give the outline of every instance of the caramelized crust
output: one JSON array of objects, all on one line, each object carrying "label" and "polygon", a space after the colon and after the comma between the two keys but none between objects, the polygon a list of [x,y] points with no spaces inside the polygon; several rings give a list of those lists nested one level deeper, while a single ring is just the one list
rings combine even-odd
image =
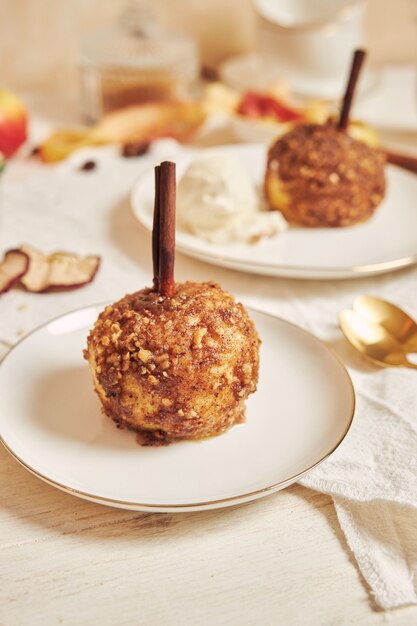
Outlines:
[{"label": "caramelized crust", "polygon": [[332,122],[322,125],[299,125],[274,143],[269,150],[267,169],[265,180],[265,195],[270,209],[279,209],[288,221],[298,225],[313,227],[333,227],[348,226],[368,219],[382,200],[385,192],[385,180],[383,167],[385,160],[383,153],[368,146],[336,128]]},{"label": "caramelized crust", "polygon": [[173,440],[200,438],[219,434],[244,419],[244,400],[257,388],[259,358],[259,339],[253,323],[244,308],[214,282],[200,283],[188,282],[176,285],[174,298],[168,299],[150,289],[145,289],[125,297],[102,312],[89,336],[85,353],[93,373],[94,383],[105,413],[121,426],[140,432],[140,443],[147,445],[165,444]]}]

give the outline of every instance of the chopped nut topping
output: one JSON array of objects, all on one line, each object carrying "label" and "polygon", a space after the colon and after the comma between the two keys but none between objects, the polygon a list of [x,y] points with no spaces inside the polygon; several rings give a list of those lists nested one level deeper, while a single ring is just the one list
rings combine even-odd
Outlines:
[{"label": "chopped nut topping", "polygon": [[196,325],[200,322],[201,316],[199,315],[194,315],[189,317],[188,322],[191,326],[195,326]]},{"label": "chopped nut topping", "polygon": [[193,338],[193,345],[195,348],[199,348],[201,346],[202,340],[204,336],[207,332],[207,328],[200,328],[195,331]]},{"label": "chopped nut topping", "polygon": [[151,358],[152,357],[152,353],[148,350],[146,350],[141,348],[138,352],[138,357],[143,363],[147,363]]},{"label": "chopped nut topping", "polygon": [[106,358],[107,363],[115,364],[119,362],[120,360],[120,355],[116,353],[112,353]]}]

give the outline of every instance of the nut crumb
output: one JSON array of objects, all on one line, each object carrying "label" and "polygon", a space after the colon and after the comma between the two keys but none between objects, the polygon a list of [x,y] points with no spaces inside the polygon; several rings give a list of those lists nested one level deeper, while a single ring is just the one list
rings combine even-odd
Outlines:
[{"label": "nut crumb", "polygon": [[151,358],[152,357],[152,353],[148,350],[146,350],[142,348],[140,348],[138,352],[138,357],[143,363],[147,363]]},{"label": "nut crumb", "polygon": [[207,332],[207,328],[203,327],[205,328],[200,328],[195,331],[193,338],[193,345],[195,348],[199,348],[201,346],[202,340],[204,336]]}]

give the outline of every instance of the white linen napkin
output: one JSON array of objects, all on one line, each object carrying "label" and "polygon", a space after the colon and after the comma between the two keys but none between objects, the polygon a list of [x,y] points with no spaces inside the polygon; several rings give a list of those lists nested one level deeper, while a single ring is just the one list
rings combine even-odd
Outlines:
[{"label": "white linen napkin", "polygon": [[357,403],[356,415],[350,433],[337,451],[325,462],[301,481],[306,486],[332,495],[341,527],[360,568],[374,595],[376,603],[386,609],[408,604],[417,604],[417,371],[401,369],[387,369],[361,372],[351,368],[351,375],[356,389]]}]

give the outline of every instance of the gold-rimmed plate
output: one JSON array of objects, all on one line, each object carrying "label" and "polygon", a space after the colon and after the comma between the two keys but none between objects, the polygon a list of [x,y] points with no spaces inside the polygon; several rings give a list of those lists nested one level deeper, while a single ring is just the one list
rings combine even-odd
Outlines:
[{"label": "gold-rimmed plate", "polygon": [[53,486],[77,496],[107,505],[135,510],[181,512],[225,507],[253,500],[288,486],[322,462],[338,447],[348,431],[353,418],[355,398],[351,380],[345,368],[336,355],[314,336],[284,320],[249,309],[262,339],[259,390],[247,402],[247,421],[221,436],[197,442],[182,442],[159,448],[139,447],[132,432],[118,430],[111,420],[101,414],[99,403],[93,391],[89,367],[82,357],[87,334],[102,307],[92,306],[64,315],[35,330],[12,349],[0,367],[0,437],[6,448],[26,469]]},{"label": "gold-rimmed plate", "polygon": [[[345,228],[300,228],[292,226],[285,232],[254,244],[237,244],[219,245],[211,243],[177,228],[176,243],[177,249],[185,254],[212,264],[241,271],[271,276],[306,279],[343,279],[368,276],[397,270],[417,263],[417,212],[415,202],[417,195],[417,176],[393,166],[386,166],[387,190],[385,198],[372,217],[365,223]],[[225,153],[241,162],[249,176],[261,191],[265,169],[267,148],[265,144],[241,144],[183,152],[177,158],[177,180],[181,178],[190,162],[204,152]],[[153,199],[153,171],[149,170],[135,184],[131,193],[131,204],[133,212],[140,223],[151,233],[152,227]]]}]

